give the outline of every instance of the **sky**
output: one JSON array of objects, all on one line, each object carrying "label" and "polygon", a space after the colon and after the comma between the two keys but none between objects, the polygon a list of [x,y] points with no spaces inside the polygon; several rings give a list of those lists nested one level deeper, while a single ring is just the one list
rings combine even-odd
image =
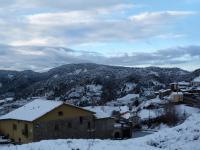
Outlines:
[{"label": "sky", "polygon": [[199,30],[200,24],[200,0],[108,0],[106,1],[98,0],[8,0],[0,0],[0,69],[15,70],[26,70],[45,71],[51,68],[65,64],[74,63],[96,63],[110,65],[137,67],[157,66],[160,67],[178,67],[187,70],[192,71],[200,67],[200,34]]}]

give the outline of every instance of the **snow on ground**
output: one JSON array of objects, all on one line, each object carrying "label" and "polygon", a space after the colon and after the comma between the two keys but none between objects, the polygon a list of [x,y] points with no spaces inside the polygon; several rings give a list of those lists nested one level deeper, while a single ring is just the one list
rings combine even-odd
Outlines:
[{"label": "snow on ground", "polygon": [[123,105],[131,104],[132,103],[138,98],[139,98],[139,94],[127,94],[126,96],[116,99],[118,100],[112,101],[107,103],[107,105],[113,106],[118,105],[118,106]]},{"label": "snow on ground", "polygon": [[138,113],[140,114],[138,114],[141,120],[144,120],[156,118],[162,115],[163,113],[163,109],[161,108],[159,109],[143,109]]},{"label": "snow on ground", "polygon": [[[160,108],[156,109],[140,109],[142,110],[138,112],[140,113],[138,113],[140,118],[142,119],[140,120],[146,120],[150,118],[150,119],[158,117],[162,115],[163,115],[164,111],[164,109],[163,108]],[[184,115],[186,115],[186,117],[187,117],[195,113],[200,112],[200,110],[197,108],[192,107],[184,105],[185,104],[180,104],[182,105],[175,105],[175,108],[177,112],[180,117]],[[159,104],[159,103],[161,104],[163,100],[159,101],[158,99],[156,100],[157,99],[154,99],[147,101],[147,103],[145,103],[142,105],[146,107],[149,106],[151,104]]]},{"label": "snow on ground", "polygon": [[166,128],[162,129],[158,132],[142,137],[138,138],[134,138],[126,140],[97,140],[99,139],[93,140],[74,139],[58,140],[51,140],[43,141],[35,143],[20,145],[0,146],[0,150],[55,150],[73,150],[71,149],[78,150],[115,150],[126,150],[124,149],[133,150],[157,150],[161,149],[166,150],[199,150],[200,146],[200,113],[195,113],[197,114],[194,114],[190,117],[182,124],[176,127],[170,128]]},{"label": "snow on ground", "polygon": [[136,98],[139,98],[139,94],[129,94],[121,98],[117,99],[117,101],[124,102],[130,101]]},{"label": "snow on ground", "polygon": [[125,92],[129,92],[135,88],[136,86],[136,84],[134,83],[129,82],[125,84],[125,89],[124,90]]},{"label": "snow on ground", "polygon": [[183,115],[189,116],[195,113],[200,112],[200,110],[197,108],[192,107],[184,105],[185,104],[180,104],[182,105],[176,105],[175,108],[180,116]]},{"label": "snow on ground", "polygon": [[5,103],[5,102],[4,98],[3,100],[0,100],[0,105]]},{"label": "snow on ground", "polygon": [[5,102],[10,102],[14,100],[14,98],[12,97],[8,97],[10,98],[5,98]]},{"label": "snow on ground", "polygon": [[86,85],[87,90],[90,92],[96,93],[94,94],[96,95],[101,95],[102,91],[102,85],[98,85],[90,84],[88,85]]},{"label": "snow on ground", "polygon": [[143,107],[147,107],[151,105],[157,106],[160,105],[164,104],[168,101],[164,100],[162,100],[158,97],[156,97],[156,98],[145,101],[142,101],[144,102],[140,105],[143,109]]},{"label": "snow on ground", "polygon": [[8,78],[11,79],[15,76],[11,74],[8,74]]},{"label": "snow on ground", "polygon": [[150,146],[138,143],[139,144],[135,143],[134,144],[133,146],[132,140],[117,141],[107,140],[84,140],[80,139],[82,140],[53,140],[43,141],[36,143],[29,144],[17,146],[4,147],[0,147],[1,150],[122,150],[127,149],[132,150],[130,149],[141,150],[156,150],[155,148]]},{"label": "snow on ground", "polygon": [[115,107],[113,106],[90,106],[86,107],[83,107],[83,108],[91,111],[96,112],[96,117],[99,118],[103,118],[110,117],[112,116],[112,112],[115,111],[120,111],[120,113],[123,113],[129,111],[129,108],[126,106]]},{"label": "snow on ground", "polygon": [[198,113],[196,114],[194,114],[190,117],[182,124],[176,127],[168,129],[164,129],[153,135],[149,136],[148,142],[146,142],[150,145],[153,145],[162,149],[177,150],[199,150],[200,148],[200,114]]}]

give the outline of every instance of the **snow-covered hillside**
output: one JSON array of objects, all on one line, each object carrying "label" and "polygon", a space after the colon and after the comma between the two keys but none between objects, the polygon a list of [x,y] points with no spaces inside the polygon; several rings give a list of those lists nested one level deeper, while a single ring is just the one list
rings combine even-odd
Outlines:
[{"label": "snow-covered hillside", "polygon": [[133,150],[156,150],[160,149],[167,150],[199,150],[200,148],[200,113],[196,113],[191,116],[182,124],[176,127],[172,128],[161,129],[159,132],[143,137],[138,138],[134,138],[126,140],[87,140],[79,139],[81,140],[76,139],[56,140],[51,140],[43,141],[35,143],[20,145],[15,145],[17,146],[12,145],[8,146],[7,145],[1,146],[0,147],[1,150],[53,150],[104,150],[102,149],[109,150],[122,150],[126,149]]},{"label": "snow-covered hillside", "polygon": [[[138,93],[144,90],[144,95],[148,95],[153,93],[158,90],[166,87],[169,83],[174,82],[186,80],[190,76],[190,72],[185,71],[177,68],[160,68],[154,67],[140,68],[122,67],[101,65],[95,64],[84,63],[82,64],[69,64],[54,68],[46,72],[39,73],[30,70],[22,71],[8,71],[0,70],[0,99],[8,97],[14,97],[16,99],[39,96],[46,96],[50,99],[61,98],[59,99],[72,101],[76,104],[81,106],[85,106],[89,104],[92,99],[98,103],[105,103],[108,101],[115,100],[128,94]],[[80,99],[81,103],[78,103],[76,99]],[[147,89],[153,92],[152,93],[148,92],[147,93]]]}]

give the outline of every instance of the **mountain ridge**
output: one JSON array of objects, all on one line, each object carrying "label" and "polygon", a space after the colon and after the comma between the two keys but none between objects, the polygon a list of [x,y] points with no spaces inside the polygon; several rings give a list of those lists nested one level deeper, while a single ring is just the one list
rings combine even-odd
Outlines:
[{"label": "mountain ridge", "polygon": [[[191,72],[183,70],[179,68],[168,68],[152,67],[140,68],[128,67],[116,66],[102,65],[91,63],[81,63],[77,64],[68,64],[53,68],[45,72],[36,72],[31,70],[17,71],[0,70],[0,97],[6,97],[10,95],[14,95],[16,99],[25,98],[33,96],[46,96],[50,98],[54,99],[58,97],[63,100],[82,101],[91,101],[92,98],[96,101],[107,101],[112,100],[129,93],[140,93],[141,90],[148,89],[152,91],[158,90],[162,88],[166,88],[171,82],[186,81],[190,81],[196,75],[200,74],[200,72]],[[131,90],[130,88],[127,92],[127,86],[131,86]]]}]

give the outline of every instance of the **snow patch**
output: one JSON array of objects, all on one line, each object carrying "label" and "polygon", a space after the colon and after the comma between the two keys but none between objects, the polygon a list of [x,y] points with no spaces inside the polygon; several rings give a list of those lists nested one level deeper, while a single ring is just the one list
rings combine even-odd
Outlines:
[{"label": "snow patch", "polygon": [[8,78],[11,79],[15,76],[11,74],[8,74]]},{"label": "snow patch", "polygon": [[124,113],[130,110],[129,109],[127,106],[116,107],[112,106],[90,106],[88,107],[83,107],[83,108],[91,111],[97,113],[94,115],[98,118],[104,118],[111,117],[114,110],[115,111],[119,111],[120,113]]},{"label": "snow patch", "polygon": [[129,92],[133,90],[136,86],[136,84],[134,83],[129,82],[125,84],[125,89],[124,90],[125,92]]}]

